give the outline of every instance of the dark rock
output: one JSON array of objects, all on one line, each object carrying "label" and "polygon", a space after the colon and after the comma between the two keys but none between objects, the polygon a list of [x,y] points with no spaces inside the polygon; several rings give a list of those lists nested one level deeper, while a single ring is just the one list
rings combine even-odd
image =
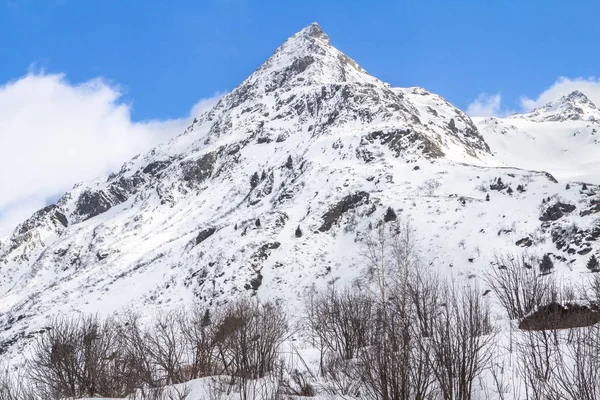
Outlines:
[{"label": "dark rock", "polygon": [[553,205],[547,208],[538,219],[543,222],[551,221],[555,221],[563,217],[566,213],[570,213],[576,209],[574,205],[558,202]]},{"label": "dark rock", "polygon": [[494,183],[490,184],[490,188],[491,190],[500,191],[506,189],[507,187],[502,181],[502,180],[500,177],[496,179]]},{"label": "dark rock", "polygon": [[538,310],[522,319],[519,324],[519,328],[525,330],[536,330],[534,331],[579,328],[594,325],[600,321],[600,312],[596,306],[588,306],[569,303],[563,306],[555,301],[547,305],[539,307]]},{"label": "dark rock", "polygon": [[418,143],[417,148],[421,150],[424,156],[431,158],[440,158],[445,155],[440,146],[424,135],[418,133],[409,129],[404,130],[396,129],[385,131],[375,131],[368,134],[365,138],[367,141],[372,142],[377,139],[382,144],[387,146],[393,151],[397,157],[401,155],[412,146],[416,143]]},{"label": "dark rock", "polygon": [[180,163],[183,171],[183,180],[192,184],[200,184],[211,176],[213,171],[216,160],[216,153],[212,152],[206,154],[194,161],[187,161]]},{"label": "dark rock", "polygon": [[216,228],[215,227],[211,227],[200,231],[196,238],[196,245],[200,244],[211,236],[216,232]]},{"label": "dark rock", "polygon": [[103,213],[109,210],[113,205],[117,204],[110,199],[103,191],[93,191],[87,190],[82,193],[77,202],[76,207],[77,205],[76,213],[81,216],[86,220]]},{"label": "dark rock", "polygon": [[58,211],[56,211],[54,215],[54,218],[58,221],[65,227],[69,226],[68,225],[68,221],[65,215],[62,213]]},{"label": "dark rock", "polygon": [[527,237],[519,240],[515,243],[517,246],[524,247],[530,247],[533,243],[531,239],[532,238]]},{"label": "dark rock", "polygon": [[244,286],[246,290],[252,290],[256,292],[262,284],[263,276],[260,272],[257,272],[257,275],[252,279],[251,279],[250,283]]},{"label": "dark rock", "polygon": [[122,177],[116,181],[112,181],[107,187],[96,191],[87,189],[81,194],[76,203],[76,208],[73,214],[83,221],[89,219],[105,212],[111,208],[126,201],[130,195],[134,194],[140,186],[146,182],[146,178],[139,172],[129,177]]},{"label": "dark rock", "polygon": [[324,222],[318,231],[324,232],[329,231],[334,224],[348,211],[356,207],[361,204],[368,202],[369,198],[369,193],[361,191],[354,194],[349,195],[345,197],[336,204],[330,208],[330,210],[322,216]]},{"label": "dark rock", "polygon": [[585,210],[580,213],[580,216],[586,216],[598,213],[600,213],[600,201],[596,200],[592,200],[591,202],[591,206]]},{"label": "dark rock", "polygon": [[152,176],[155,176],[160,172],[169,166],[172,163],[169,161],[154,161],[146,166],[142,171],[143,173],[148,174]]}]

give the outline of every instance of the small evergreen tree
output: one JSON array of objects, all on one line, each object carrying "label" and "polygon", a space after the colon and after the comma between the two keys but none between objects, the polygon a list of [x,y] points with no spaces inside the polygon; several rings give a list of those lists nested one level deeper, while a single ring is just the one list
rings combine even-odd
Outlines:
[{"label": "small evergreen tree", "polygon": [[298,238],[302,237],[303,233],[299,225],[298,226],[295,232],[295,237]]},{"label": "small evergreen tree", "polygon": [[211,315],[209,310],[207,309],[206,309],[203,317],[201,322],[201,326],[204,327],[211,325]]},{"label": "small evergreen tree", "polygon": [[582,188],[582,190],[588,190],[587,184],[585,183],[583,183]]},{"label": "small evergreen tree", "polygon": [[396,221],[397,220],[397,216],[394,210],[390,207],[388,207],[384,216],[384,222]]},{"label": "small evergreen tree", "polygon": [[250,183],[252,189],[256,187],[258,185],[259,181],[259,176],[257,172],[253,172],[255,173],[251,176]]},{"label": "small evergreen tree", "polygon": [[257,218],[255,222],[255,226],[258,228],[262,227],[261,226],[261,222],[259,218]]},{"label": "small evergreen tree", "polygon": [[550,254],[544,254],[544,255],[541,262],[539,267],[542,274],[546,274],[550,272],[553,269],[554,265],[552,260],[549,255]]},{"label": "small evergreen tree", "polygon": [[570,189],[570,185],[568,182],[565,187],[566,190],[569,190]]},{"label": "small evergreen tree", "polygon": [[507,193],[510,194],[514,193],[513,192],[513,191],[512,187],[508,187]]},{"label": "small evergreen tree", "polygon": [[600,272],[600,264],[598,260],[595,255],[592,255],[588,261],[587,264],[587,268],[592,272]]},{"label": "small evergreen tree", "polygon": [[489,202],[490,201],[490,197],[489,192],[487,195],[486,193],[486,197],[485,200]]},{"label": "small evergreen tree", "polygon": [[285,167],[288,169],[292,169],[293,167],[293,160],[291,156],[292,155],[289,155],[286,162]]}]

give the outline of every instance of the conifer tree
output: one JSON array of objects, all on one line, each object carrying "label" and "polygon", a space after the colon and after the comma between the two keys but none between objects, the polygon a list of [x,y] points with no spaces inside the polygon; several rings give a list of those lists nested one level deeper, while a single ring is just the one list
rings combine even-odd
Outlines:
[{"label": "conifer tree", "polygon": [[592,272],[599,272],[600,270],[600,264],[598,260],[595,255],[592,255],[588,261],[587,264],[587,268]]}]

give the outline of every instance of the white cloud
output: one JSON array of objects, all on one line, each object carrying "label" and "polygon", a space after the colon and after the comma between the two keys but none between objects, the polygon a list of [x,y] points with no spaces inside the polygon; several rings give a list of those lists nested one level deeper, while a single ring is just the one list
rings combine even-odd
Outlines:
[{"label": "white cloud", "polygon": [[578,90],[585,94],[593,103],[600,106],[600,79],[592,77],[590,78],[584,78],[580,77],[572,79],[565,77],[560,77],[554,84],[544,91],[534,100],[524,96],[520,98],[520,105],[523,111],[527,112],[542,106],[572,92]]},{"label": "white cloud", "polygon": [[120,102],[121,94],[119,88],[100,79],[94,79],[79,85],[70,84],[63,75],[31,72],[25,76],[0,87],[0,236],[6,234],[19,222],[47,203],[47,199],[66,191],[75,183],[101,176],[118,169],[128,159],[182,132],[193,117],[215,104],[222,95],[218,93],[214,98],[200,100],[191,110],[190,115],[179,119],[163,121],[157,120],[141,122],[132,122],[129,105]]},{"label": "white cloud", "polygon": [[481,93],[473,102],[468,105],[466,112],[466,114],[472,117],[498,116],[501,114],[506,114],[501,110],[502,96],[499,94],[489,95],[486,93]]}]

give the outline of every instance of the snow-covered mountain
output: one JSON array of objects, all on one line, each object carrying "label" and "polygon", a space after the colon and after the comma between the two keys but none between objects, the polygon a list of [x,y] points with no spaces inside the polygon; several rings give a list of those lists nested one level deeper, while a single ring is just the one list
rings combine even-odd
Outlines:
[{"label": "snow-covered mountain", "polygon": [[581,92],[575,91],[555,101],[525,114],[517,114],[504,118],[489,117],[485,118],[472,118],[494,153],[496,159],[505,165],[529,169],[542,169],[551,172],[557,179],[600,183],[600,162],[598,157],[600,148],[598,132],[600,131],[600,110]]},{"label": "snow-covered mountain", "polygon": [[[240,295],[284,300],[294,311],[310,288],[351,279],[362,274],[361,241],[390,207],[417,227],[422,260],[459,279],[475,279],[488,267],[496,251],[527,251],[554,254],[557,275],[580,280],[589,254],[599,249],[600,226],[596,215],[600,210],[598,185],[566,182],[580,172],[594,171],[595,122],[588,119],[597,109],[578,94],[522,117],[471,119],[441,97],[420,88],[394,88],[370,75],[354,61],[334,48],[318,24],[312,24],[288,39],[263,65],[176,138],[125,163],[117,174],[77,185],[56,203],[37,212],[0,243],[0,327],[3,351],[17,351],[23,338],[33,336],[55,313],[76,311],[109,313],[128,307],[147,313],[192,302],[219,303]],[[568,147],[580,164],[569,170],[568,156],[562,154],[562,145]],[[571,117],[580,107],[583,111],[578,119]],[[548,119],[559,114],[565,118]]]},{"label": "snow-covered mountain", "polygon": [[588,97],[580,91],[576,90],[562,97],[558,100],[549,103],[526,114],[514,114],[508,118],[529,120],[535,122],[545,122],[554,121],[558,122],[573,121],[591,121],[595,122],[600,120],[600,112],[594,103],[590,101]]}]

